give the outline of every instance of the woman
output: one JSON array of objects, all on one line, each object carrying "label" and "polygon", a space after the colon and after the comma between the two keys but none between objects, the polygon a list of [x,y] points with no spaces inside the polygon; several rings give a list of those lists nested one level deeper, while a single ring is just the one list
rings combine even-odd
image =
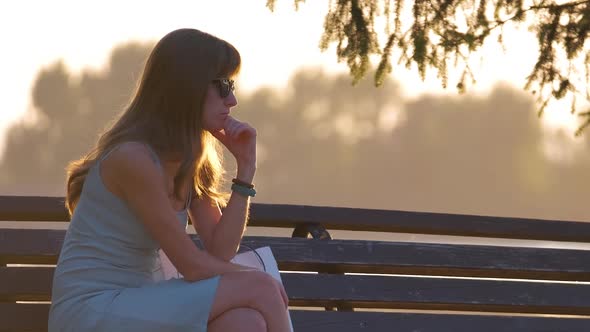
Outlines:
[{"label": "woman", "polygon": [[[68,166],[66,205],[72,216],[55,272],[48,331],[287,331],[288,326],[286,293],[280,283],[265,273],[228,262],[234,257],[245,229],[250,197],[256,194],[252,184],[256,168],[256,130],[230,116],[231,108],[237,105],[231,78],[239,72],[241,57],[232,45],[209,34],[194,29],[180,29],[170,33],[158,42],[148,59],[136,92],[129,105],[86,156]],[[236,157],[237,173],[228,202],[218,190],[221,171],[216,142],[220,142]],[[153,275],[161,266],[158,254],[161,248],[184,278],[156,282]],[[199,250],[185,232],[189,215],[205,249]],[[222,215],[218,205],[226,205]]]}]

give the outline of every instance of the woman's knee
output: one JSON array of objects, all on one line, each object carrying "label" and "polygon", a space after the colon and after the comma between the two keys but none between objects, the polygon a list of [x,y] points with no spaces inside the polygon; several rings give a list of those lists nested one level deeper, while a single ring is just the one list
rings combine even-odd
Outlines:
[{"label": "woman's knee", "polygon": [[248,308],[241,308],[236,310],[242,310],[241,317],[241,321],[243,324],[245,331],[260,331],[267,332],[267,326],[266,321],[262,314],[258,311],[254,309]]},{"label": "woman's knee", "polygon": [[257,302],[263,302],[263,304],[274,306],[278,304],[282,304],[282,300],[281,295],[277,281],[273,277],[266,273],[260,272],[262,273],[254,275],[254,281],[251,285],[253,294],[255,294],[253,300]]},{"label": "woman's knee", "polygon": [[223,331],[241,331],[264,332],[268,331],[266,321],[261,313],[255,309],[247,308],[237,308],[226,311],[217,318],[210,322],[209,321],[208,330],[212,332]]},{"label": "woman's knee", "polygon": [[222,276],[219,283],[210,315],[214,318],[228,310],[241,307],[251,307],[263,312],[267,312],[282,302],[281,294],[273,277],[264,272],[254,271],[248,271],[248,272],[230,273]]}]

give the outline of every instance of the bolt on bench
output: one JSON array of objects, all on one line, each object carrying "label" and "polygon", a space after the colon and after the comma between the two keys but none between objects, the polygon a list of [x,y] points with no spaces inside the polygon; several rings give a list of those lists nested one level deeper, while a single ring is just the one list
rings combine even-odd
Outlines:
[{"label": "bolt on bench", "polygon": [[[296,331],[317,332],[387,331],[454,332],[540,331],[563,332],[590,331],[590,223],[378,210],[267,204],[252,204],[249,226],[293,228],[293,237],[245,237],[243,243],[251,247],[270,246],[279,264],[285,286],[290,298],[291,316]],[[0,228],[0,331],[46,331],[53,269],[66,231],[53,229]],[[588,249],[565,249],[494,245],[345,240],[331,239],[330,230],[340,230],[466,236],[481,238],[544,240],[568,243],[588,244]],[[61,197],[0,196],[0,221],[67,221],[68,217]],[[198,236],[191,236],[198,245]]]}]

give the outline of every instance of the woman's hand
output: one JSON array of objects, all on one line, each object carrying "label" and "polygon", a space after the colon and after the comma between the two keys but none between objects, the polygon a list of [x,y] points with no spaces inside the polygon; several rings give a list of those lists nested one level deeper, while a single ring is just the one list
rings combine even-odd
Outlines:
[{"label": "woman's hand", "polygon": [[275,279],[275,284],[276,286],[279,290],[282,299],[286,309],[288,310],[289,301],[288,296],[286,292],[282,283]]},{"label": "woman's hand", "polygon": [[238,171],[242,170],[244,174],[244,181],[251,182],[256,166],[256,138],[257,134],[256,129],[249,125],[248,123],[242,122],[230,116],[228,116],[225,122],[224,129],[216,132],[211,132],[211,134],[219,140],[232,154],[236,159],[238,166]]}]

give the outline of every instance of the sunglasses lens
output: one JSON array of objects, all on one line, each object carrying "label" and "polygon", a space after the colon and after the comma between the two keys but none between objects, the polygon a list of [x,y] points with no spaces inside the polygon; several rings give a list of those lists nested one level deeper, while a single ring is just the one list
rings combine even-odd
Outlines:
[{"label": "sunglasses lens", "polygon": [[228,96],[230,91],[230,88],[228,82],[224,82],[221,84],[220,91],[220,95],[224,98]]},{"label": "sunglasses lens", "polygon": [[218,79],[213,82],[217,83],[218,88],[220,97],[224,98],[228,96],[230,92],[234,90],[234,82],[233,80],[225,79]]}]

